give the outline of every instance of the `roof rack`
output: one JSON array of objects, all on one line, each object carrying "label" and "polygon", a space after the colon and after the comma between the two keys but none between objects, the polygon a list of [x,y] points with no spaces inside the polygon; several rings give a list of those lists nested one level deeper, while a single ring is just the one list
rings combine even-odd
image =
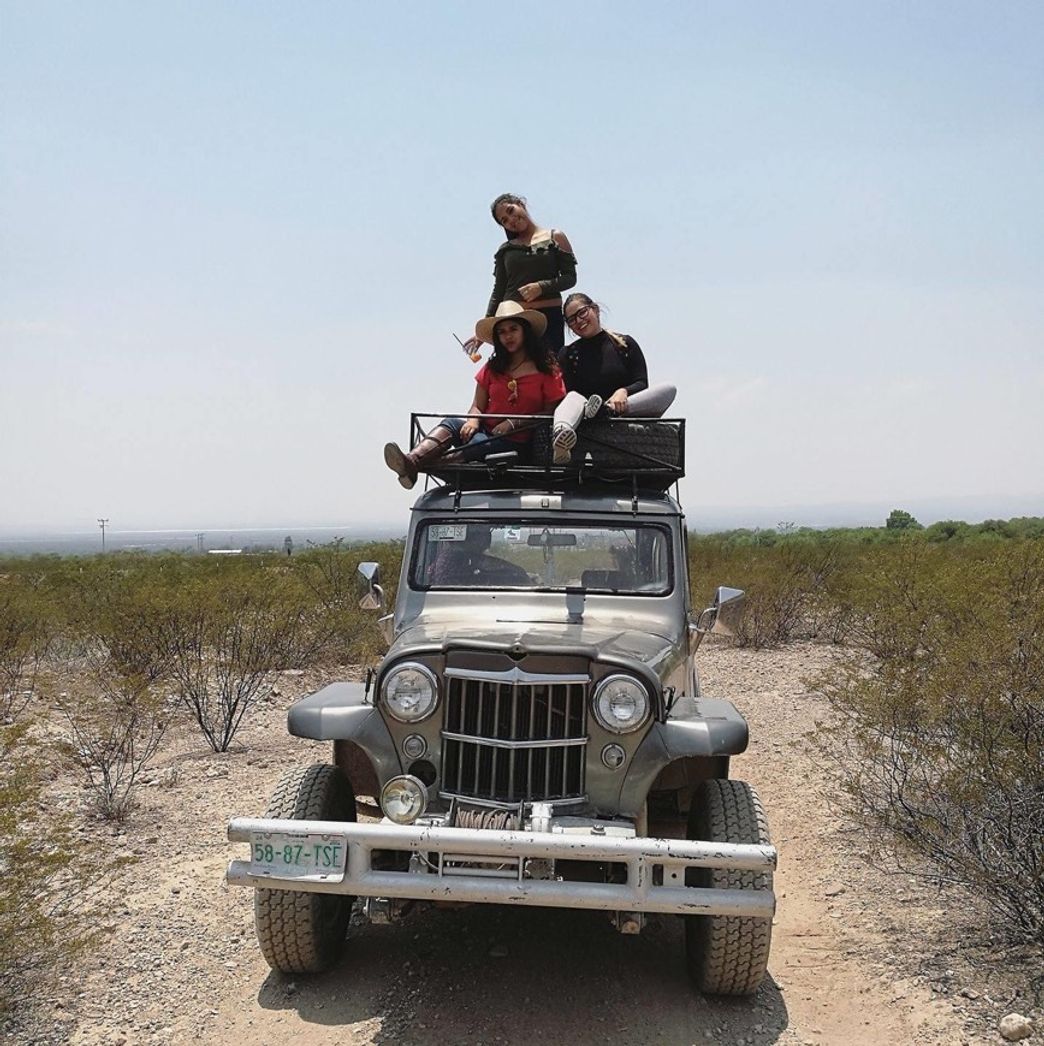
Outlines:
[{"label": "roof rack", "polygon": [[[422,467],[420,471],[457,490],[492,489],[557,489],[596,484],[628,484],[631,489],[667,490],[684,476],[685,419],[611,417],[584,421],[577,431],[578,440],[567,465],[554,465],[551,437],[553,418],[548,415],[484,414],[485,418],[515,421],[516,433],[530,431],[532,435],[525,443],[500,435],[480,444],[466,445]],[[411,413],[410,446],[415,446],[446,414]]]}]

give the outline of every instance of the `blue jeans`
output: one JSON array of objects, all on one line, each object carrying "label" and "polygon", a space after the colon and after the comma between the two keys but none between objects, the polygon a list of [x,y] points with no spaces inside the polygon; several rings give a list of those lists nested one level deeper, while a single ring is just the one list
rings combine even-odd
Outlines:
[{"label": "blue jeans", "polygon": [[510,439],[506,436],[491,436],[479,429],[466,444],[460,438],[461,429],[468,419],[464,417],[448,417],[442,419],[439,424],[454,433],[453,446],[459,448],[461,460],[467,461],[480,460],[488,454],[514,450],[521,456],[526,446]]}]

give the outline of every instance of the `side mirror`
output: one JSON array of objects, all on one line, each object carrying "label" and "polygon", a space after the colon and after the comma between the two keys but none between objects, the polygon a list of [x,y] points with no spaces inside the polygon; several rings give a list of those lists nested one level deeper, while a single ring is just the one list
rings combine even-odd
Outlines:
[{"label": "side mirror", "polygon": [[720,586],[716,592],[713,606],[714,620],[710,627],[711,633],[729,636],[734,636],[739,628],[742,617],[745,598],[745,594],[743,590],[724,586]]},{"label": "side mirror", "polygon": [[379,582],[379,564],[375,562],[364,562],[359,565],[358,571],[366,585],[366,591],[362,596],[359,603],[360,608],[367,610],[381,610],[384,606],[384,592]]},{"label": "side mirror", "polygon": [[697,646],[707,632],[719,635],[734,636],[738,630],[742,616],[745,593],[741,590],[725,586],[719,586],[715,594],[713,604],[704,610],[690,622],[690,632]]}]

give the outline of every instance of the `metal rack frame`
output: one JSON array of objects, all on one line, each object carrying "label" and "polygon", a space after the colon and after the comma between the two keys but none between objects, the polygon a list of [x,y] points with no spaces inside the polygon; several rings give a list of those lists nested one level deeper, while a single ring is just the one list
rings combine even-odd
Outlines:
[{"label": "metal rack frame", "polygon": [[[631,450],[623,443],[611,443],[592,435],[583,423],[578,430],[578,435],[588,446],[601,447],[634,460],[634,465],[606,465],[584,460],[558,465],[549,462],[537,464],[519,460],[517,446],[506,436],[492,437],[491,442],[499,444],[481,456],[469,453],[468,445],[451,453],[450,460],[439,458],[421,472],[452,488],[463,490],[482,488],[548,489],[596,483],[613,483],[628,482],[632,488],[667,490],[685,475],[685,420],[672,418],[622,418],[605,419],[612,425],[636,423],[669,426],[677,431],[679,444],[678,462],[674,463],[637,449]],[[446,413],[412,412],[411,417],[409,446],[414,447],[444,417]],[[484,419],[511,420],[516,422],[515,432],[550,428],[553,422],[552,415],[487,414]]]}]

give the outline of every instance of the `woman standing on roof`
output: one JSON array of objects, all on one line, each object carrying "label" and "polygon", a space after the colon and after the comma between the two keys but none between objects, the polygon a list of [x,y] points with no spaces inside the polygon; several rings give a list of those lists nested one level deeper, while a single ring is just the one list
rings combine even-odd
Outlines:
[{"label": "woman standing on roof", "polygon": [[476,339],[493,344],[493,352],[488,361],[475,375],[476,389],[467,416],[444,418],[407,454],[395,443],[386,444],[384,451],[385,462],[399,477],[400,485],[413,488],[419,471],[427,469],[450,450],[465,445],[478,445],[474,457],[479,458],[495,450],[525,450],[533,432],[515,417],[502,419],[486,416],[548,414],[566,393],[558,364],[542,338],[547,323],[543,314],[509,301],[499,305],[494,316],[481,319],[476,325]]},{"label": "woman standing on roof", "polygon": [[[546,319],[546,339],[555,353],[563,347],[565,334],[560,293],[576,285],[576,260],[571,244],[563,231],[539,227],[530,216],[524,197],[504,192],[492,202],[491,211],[493,218],[505,230],[506,240],[494,255],[494,286],[486,311],[487,317],[493,316],[502,302],[515,301],[529,309],[541,312]],[[477,336],[464,344],[467,349],[475,349],[483,340]]]},{"label": "woman standing on roof", "polygon": [[553,443],[555,464],[566,464],[577,441],[576,429],[580,422],[602,413],[618,416],[653,418],[662,416],[675,400],[676,386],[665,384],[649,385],[647,367],[643,352],[634,338],[603,329],[601,323],[599,306],[588,295],[578,292],[569,295],[564,304],[564,319],[578,339],[559,352],[558,360],[568,393],[554,413]]}]

